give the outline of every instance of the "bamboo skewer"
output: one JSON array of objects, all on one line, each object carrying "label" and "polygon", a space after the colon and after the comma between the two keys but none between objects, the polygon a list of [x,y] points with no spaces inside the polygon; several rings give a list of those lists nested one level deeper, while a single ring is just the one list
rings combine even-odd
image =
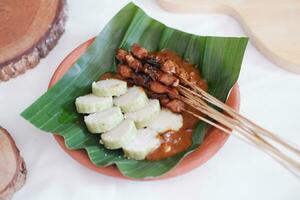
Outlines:
[{"label": "bamboo skewer", "polygon": [[[178,90],[180,94],[178,98],[203,114],[204,116],[195,113],[185,109],[184,111],[217,128],[225,132],[225,133],[234,135],[246,142],[255,146],[268,154],[279,163],[299,178],[300,178],[300,151],[298,147],[273,133],[255,124],[255,123],[244,117],[225,104],[203,90],[194,84],[180,77],[179,78],[187,86],[179,85]],[[223,111],[222,113],[213,107],[214,105]],[[292,158],[289,154],[293,154],[297,158]],[[280,149],[284,148],[285,152]]]},{"label": "bamboo skewer", "polygon": [[[282,141],[280,141],[280,144],[284,144],[285,147],[289,147],[287,148],[292,151],[297,154],[298,154],[297,148],[296,150],[294,147],[288,146],[288,144]],[[249,130],[250,131],[255,134],[257,135],[257,133],[260,133],[256,131],[258,130],[253,130],[250,128],[254,128],[252,127],[246,126]],[[211,110],[216,114],[219,114],[219,112],[215,110]],[[232,121],[231,123],[236,124],[236,121]],[[189,95],[187,92],[183,92],[187,95]],[[189,97],[192,98],[194,97],[190,95]],[[243,125],[243,123],[238,120],[238,122],[242,123]],[[226,116],[224,117],[228,119],[228,117]],[[278,139],[274,141],[276,141],[279,139],[277,138],[275,139]],[[202,104],[204,102],[203,100]],[[241,126],[243,127],[242,124]],[[255,126],[253,127],[255,128]]]},{"label": "bamboo skewer", "polygon": [[[230,115],[246,125],[247,126],[251,128],[253,128],[257,131],[262,133],[265,136],[272,139],[300,156],[300,152],[299,147],[291,143],[267,130],[257,125],[233,110],[232,108],[223,103],[200,88],[192,84],[193,88],[194,88],[201,93],[201,95],[191,90],[189,91],[193,94],[205,100],[222,109],[228,113]],[[182,86],[178,86],[182,89],[185,90],[190,90]]]},{"label": "bamboo skewer", "polygon": [[[259,148],[263,151],[267,153],[274,159],[281,164],[288,170],[296,176],[299,177],[299,175],[284,162],[281,159],[282,155],[278,155],[278,149],[275,149],[276,152],[274,154],[274,147],[272,146],[267,142],[263,140],[261,141],[268,145],[268,149],[265,149],[264,149],[262,144],[258,144],[257,142],[251,142],[237,134],[236,134],[230,130],[229,130],[222,126],[205,118],[200,115],[198,115],[188,110],[183,110],[186,112],[209,124],[223,131],[228,134],[232,134],[245,142],[251,145],[255,146]],[[262,139],[256,136],[257,138],[255,139]],[[269,149],[272,148],[271,152]],[[283,154],[284,158],[286,157]],[[290,161],[289,157],[288,160],[289,161]],[[250,138],[248,137],[247,137],[248,139]]]}]

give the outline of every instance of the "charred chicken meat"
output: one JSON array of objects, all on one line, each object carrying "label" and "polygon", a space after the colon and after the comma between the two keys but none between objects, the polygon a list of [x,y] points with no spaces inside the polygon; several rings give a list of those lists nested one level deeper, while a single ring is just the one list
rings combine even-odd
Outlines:
[{"label": "charred chicken meat", "polygon": [[149,53],[146,49],[135,43],[132,46],[130,52],[122,49],[117,49],[116,57],[120,63],[117,70],[120,75],[129,82],[142,87],[146,89],[147,93],[153,98],[157,98],[164,107],[168,108],[174,112],[179,113],[183,111],[185,105],[179,98],[179,94],[177,88],[180,82],[176,75],[177,72],[180,71],[178,65],[174,62],[172,60],[164,59],[158,56]]}]

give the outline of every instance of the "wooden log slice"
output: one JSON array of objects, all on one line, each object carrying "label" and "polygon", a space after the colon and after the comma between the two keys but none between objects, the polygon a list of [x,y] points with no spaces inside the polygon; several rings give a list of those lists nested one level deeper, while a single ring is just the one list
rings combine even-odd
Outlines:
[{"label": "wooden log slice", "polygon": [[65,11],[65,0],[1,0],[0,3],[0,81],[6,81],[23,73],[28,69],[32,68],[38,64],[39,60],[47,55],[49,51],[53,48],[64,31],[64,26],[66,18]]},{"label": "wooden log slice", "polygon": [[13,139],[6,130],[0,127],[0,200],[6,200],[10,199],[16,191],[22,187],[25,181],[27,172],[25,164],[23,159],[20,155],[20,153],[16,146],[16,145]]}]

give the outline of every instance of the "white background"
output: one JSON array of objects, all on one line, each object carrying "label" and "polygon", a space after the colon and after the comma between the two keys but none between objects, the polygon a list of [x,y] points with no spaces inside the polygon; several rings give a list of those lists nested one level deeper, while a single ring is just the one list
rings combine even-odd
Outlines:
[{"label": "white background", "polygon": [[[55,48],[36,68],[17,78],[0,84],[0,124],[9,130],[15,139],[27,164],[28,170],[28,178],[26,184],[15,196],[14,200],[61,200],[65,199],[78,200],[103,199],[107,200],[118,199],[150,199],[171,199],[236,200],[245,199],[300,200],[300,182],[288,172],[263,153],[232,137],[228,141],[222,149],[206,164],[185,175],[167,180],[144,182],[123,180],[98,174],[80,165],[72,159],[60,148],[51,135],[38,130],[18,115],[37,98],[46,91],[48,83],[55,69],[62,60],[70,51],[83,42],[96,35],[116,12],[125,5],[127,1],[107,0],[103,1],[95,0],[69,0],[68,20],[66,26],[66,31]],[[262,56],[250,43],[247,48],[239,81],[241,92],[241,113],[268,129],[281,135],[300,145],[300,76],[282,70]],[[170,26],[192,33],[204,35],[243,36],[244,32],[234,19],[221,15],[176,15],[164,11],[153,1],[142,0],[136,1],[148,14]]]}]

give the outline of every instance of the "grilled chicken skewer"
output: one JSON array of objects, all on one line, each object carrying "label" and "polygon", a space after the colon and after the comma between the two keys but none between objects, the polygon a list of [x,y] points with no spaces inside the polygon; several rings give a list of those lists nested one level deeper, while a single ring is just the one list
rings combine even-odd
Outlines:
[{"label": "grilled chicken skewer", "polygon": [[[148,87],[152,92],[161,94],[162,93],[168,94],[169,88],[171,86],[175,86],[177,92],[181,92],[177,96],[182,97],[177,99],[183,100],[186,103],[193,104],[192,107],[197,110],[206,114],[206,117],[199,116],[199,118],[216,127],[228,133],[232,133],[230,129],[235,130],[234,134],[266,152],[277,161],[298,177],[299,177],[300,167],[299,161],[288,154],[295,155],[299,159],[299,148],[290,144],[283,139],[257,125],[244,117],[240,115],[230,108],[204,91],[195,84],[188,80],[188,75],[184,72],[179,72],[180,68],[173,62],[169,60],[160,60],[152,57],[152,61],[156,61],[160,64],[153,66],[159,66],[159,70],[160,70],[171,75],[165,77],[171,77],[175,75],[180,78],[179,85],[170,85],[161,78],[161,72],[156,73],[156,69],[146,73],[148,74],[153,73],[157,76],[151,76],[156,82]],[[218,107],[228,114],[228,116],[216,110],[208,104],[212,104]],[[130,68],[132,64],[137,64],[137,60],[130,59],[128,63],[127,63]],[[133,50],[135,50],[139,53],[137,46],[132,49],[132,55],[138,54]],[[186,111],[194,116],[198,115],[190,111]],[[215,120],[221,124],[218,124],[210,120]],[[164,88],[159,84],[164,84],[165,88]],[[171,100],[173,96],[168,95]],[[128,62],[129,55],[126,56]],[[145,67],[149,70],[149,66]],[[286,152],[282,150],[284,148]],[[174,98],[177,98],[175,95]]]},{"label": "grilled chicken skewer", "polygon": [[163,61],[148,54],[147,50],[135,43],[132,47],[132,52],[130,53],[124,50],[120,49],[117,51],[116,58],[122,63],[118,65],[118,72],[123,78],[128,79],[136,85],[141,86],[148,89],[147,95],[148,94],[153,97],[159,97],[160,103],[165,107],[170,109],[174,112],[179,113],[183,111],[185,106],[183,102],[178,99],[179,94],[176,88],[179,84],[179,79],[172,74],[176,71],[176,64],[169,60],[163,62]]}]

